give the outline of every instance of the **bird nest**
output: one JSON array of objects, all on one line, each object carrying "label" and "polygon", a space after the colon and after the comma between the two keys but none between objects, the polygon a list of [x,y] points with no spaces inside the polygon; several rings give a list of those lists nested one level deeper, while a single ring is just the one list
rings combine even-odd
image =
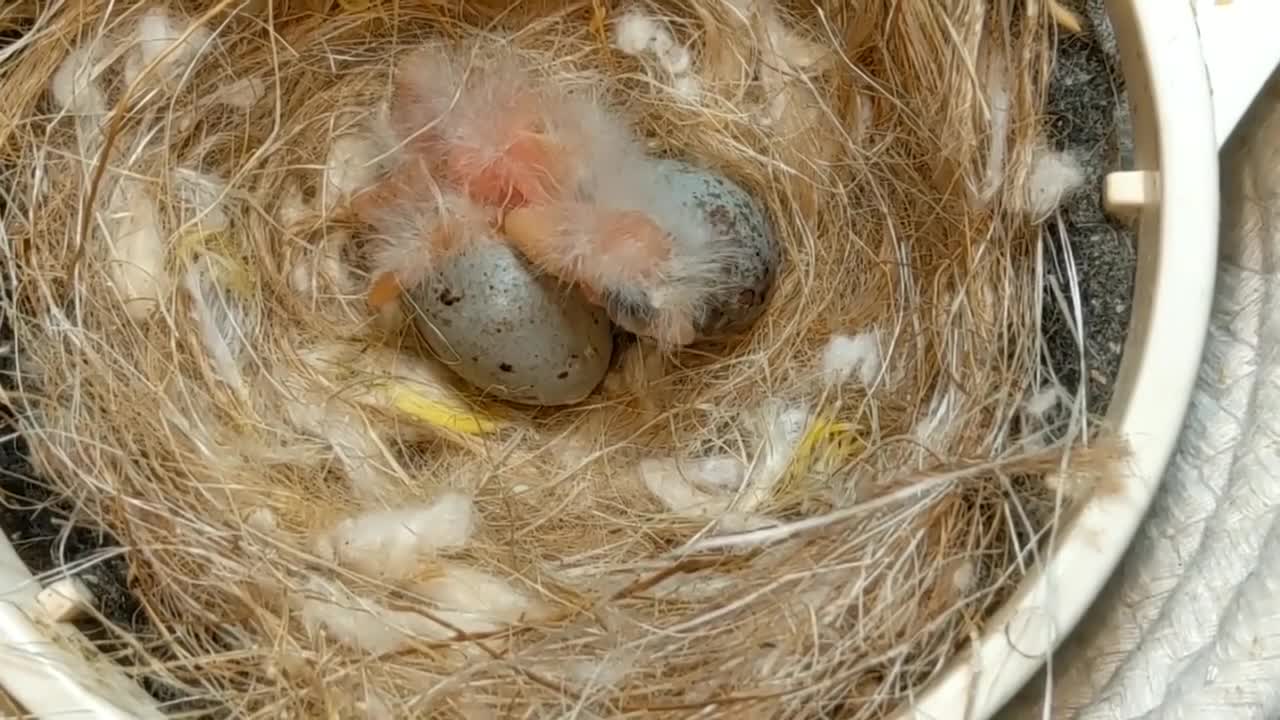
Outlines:
[{"label": "bird nest", "polygon": [[[148,624],[115,644],[115,658],[186,709],[251,717],[430,717],[679,715],[877,718],[922,690],[1033,568],[1057,519],[1118,453],[1082,439],[1083,420],[1043,368],[1040,226],[1057,197],[1027,182],[1046,145],[1041,117],[1055,32],[1050,3],[710,0],[660,5],[345,0],[146,3],[52,0],[17,4],[3,20],[23,30],[0,71],[5,104],[0,139],[8,172],[3,251],[19,365],[8,395],[38,468],[84,523],[106,528],[123,543]],[[343,141],[381,111],[398,57],[436,38],[501,43],[567,88],[590,88],[630,120],[653,152],[695,159],[732,177],[766,204],[786,257],[770,304],[749,333],[669,352],[620,336],[608,377],[586,401],[562,409],[502,405],[465,387],[407,331],[403,315],[368,309],[361,226],[349,219],[351,186],[367,166]]]}]

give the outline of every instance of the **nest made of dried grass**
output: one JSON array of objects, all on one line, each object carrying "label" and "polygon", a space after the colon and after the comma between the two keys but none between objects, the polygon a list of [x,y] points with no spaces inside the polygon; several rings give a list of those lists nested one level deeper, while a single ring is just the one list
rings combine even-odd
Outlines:
[{"label": "nest made of dried grass", "polygon": [[[1041,371],[1039,230],[1023,179],[1044,137],[1041,117],[1054,31],[1045,6],[1015,1],[770,3],[766,0],[699,0],[644,7],[693,53],[688,73],[616,50],[611,34],[628,7],[612,2],[171,2],[52,0],[17,5],[0,19],[25,31],[0,68],[0,147],[10,171],[3,247],[20,368],[9,398],[41,470],[85,522],[107,528],[125,545],[152,632],[128,637],[119,661],[184,698],[174,709],[258,717],[438,717],[678,715],[877,718],[921,690],[1030,570],[1067,498],[1047,473],[1089,479],[1112,454],[1080,447],[1078,412],[1048,416],[1025,401],[1054,382]],[[586,404],[556,411],[501,408],[491,434],[441,429],[404,410],[387,387],[494,413],[418,349],[396,318],[372,316],[363,304],[359,228],[346,222],[332,146],[378,113],[398,54],[442,36],[504,42],[568,86],[600,87],[659,150],[719,167],[765,201],[786,248],[786,266],[767,314],[747,337],[663,356],[638,341],[620,347],[611,377]],[[731,489],[692,485],[672,468],[713,458],[731,472]],[[137,42],[146,18],[169,17],[184,37],[155,46]],[[832,336],[861,348],[858,367],[840,367]]]}]

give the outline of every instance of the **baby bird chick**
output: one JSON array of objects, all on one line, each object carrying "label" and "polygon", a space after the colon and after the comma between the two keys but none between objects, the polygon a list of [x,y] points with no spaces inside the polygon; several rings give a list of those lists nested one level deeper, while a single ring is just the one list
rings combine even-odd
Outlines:
[{"label": "baby bird chick", "polygon": [[398,299],[402,291],[412,289],[424,280],[429,272],[452,253],[462,248],[468,239],[489,233],[496,222],[494,216],[462,194],[450,188],[443,188],[436,182],[428,164],[423,157],[409,156],[402,158],[378,183],[356,196],[351,203],[356,216],[376,228],[378,235],[372,251],[373,282],[369,292],[368,303],[374,309],[381,309]]},{"label": "baby bird chick", "polygon": [[589,300],[604,307],[616,323],[631,332],[652,336],[667,347],[692,343],[728,257],[736,252],[705,218],[684,206],[663,181],[659,163],[648,156],[627,124],[595,98],[563,89],[529,71],[515,56],[497,47],[483,52],[476,46],[459,52],[435,45],[413,53],[399,66],[390,107],[389,130],[399,148],[397,168],[356,209],[387,237],[387,250],[378,257],[384,279],[394,277],[402,288],[417,281],[432,264],[467,237],[467,228],[484,221],[501,226],[507,239],[536,267],[578,287]]}]

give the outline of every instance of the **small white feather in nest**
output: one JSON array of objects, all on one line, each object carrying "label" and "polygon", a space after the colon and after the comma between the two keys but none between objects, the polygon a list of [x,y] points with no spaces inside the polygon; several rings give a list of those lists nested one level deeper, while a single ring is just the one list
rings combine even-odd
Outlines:
[{"label": "small white feather in nest", "polygon": [[331,397],[331,393],[314,383],[297,378],[290,378],[289,383],[298,395],[285,401],[285,410],[287,419],[301,431],[321,439],[329,446],[334,458],[345,472],[354,494],[363,499],[371,501],[397,495],[393,489],[401,483],[405,474],[377,435],[369,419],[354,405],[340,398]]},{"label": "small white feather in nest", "polygon": [[1031,452],[1045,449],[1049,440],[1049,429],[1057,418],[1058,409],[1069,404],[1071,399],[1068,393],[1057,383],[1050,382],[1036,391],[1029,393],[1022,405],[1023,433],[1020,443],[1024,450]]},{"label": "small white feather in nest", "polygon": [[440,608],[424,609],[424,613],[392,609],[359,595],[335,581],[316,577],[310,578],[301,592],[293,596],[294,605],[299,609],[304,625],[312,632],[323,630],[336,640],[378,655],[401,651],[420,641],[439,641],[455,638],[459,632],[471,635],[497,633],[515,624],[548,619],[552,614],[549,606],[523,595],[499,578],[459,567],[446,567],[443,575],[426,588],[441,598]]},{"label": "small white feather in nest", "polygon": [[652,458],[641,461],[637,470],[647,489],[671,512],[686,517],[718,521],[719,528],[724,531],[737,532],[773,525],[774,521],[753,511],[767,501],[786,468],[799,437],[775,417],[766,420],[769,434],[762,438],[759,461],[749,472],[746,465],[732,455],[696,459]]},{"label": "small white feather in nest", "polygon": [[669,31],[657,20],[636,7],[631,7],[616,19],[613,32],[614,47],[627,55],[636,56],[649,52],[655,52],[660,44],[665,43],[668,47],[674,44]]},{"label": "small white feather in nest", "polygon": [[808,408],[801,405],[790,405],[778,399],[769,399],[762,403],[752,412],[744,413],[743,423],[754,430],[754,436],[759,439],[760,444],[736,507],[739,511],[750,512],[767,503],[788,469],[797,448],[809,426],[812,415]]},{"label": "small white feather in nest", "polygon": [[[812,88],[803,80],[806,76],[821,72],[829,61],[830,52],[787,25],[779,15],[773,2],[765,0],[732,3],[740,13],[754,37],[759,38],[756,46],[760,53],[757,63],[756,73],[766,101],[757,118],[761,125],[774,126],[795,113],[809,123],[814,122],[818,110]],[[797,108],[809,111],[797,113]]]},{"label": "small white feather in nest", "polygon": [[275,512],[269,508],[263,507],[255,507],[246,514],[244,521],[246,526],[263,533],[274,532],[279,526],[279,522]]},{"label": "small white feather in nest", "polygon": [[350,235],[345,231],[334,227],[326,229],[325,236],[316,251],[302,254],[294,265],[289,276],[290,287],[304,300],[313,301],[322,293],[331,293],[345,297],[353,295],[357,288],[357,282],[348,265],[342,259],[342,249],[350,243]]},{"label": "small white feather in nest", "polygon": [[266,96],[266,83],[260,79],[251,77],[237,80],[223,87],[209,97],[208,102],[212,104],[221,104],[241,109],[250,109]]},{"label": "small white feather in nest", "polygon": [[558,667],[548,668],[551,672],[563,673],[566,681],[571,683],[582,691],[586,692],[611,689],[621,683],[637,664],[638,651],[626,648],[619,648],[608,652],[598,659],[569,662]]},{"label": "small white feather in nest", "polygon": [[689,461],[687,470],[680,461],[674,458],[651,458],[640,461],[637,470],[647,489],[672,512],[683,516],[710,519],[720,518],[728,512],[733,498],[729,495],[715,495],[697,488],[688,474],[697,471],[696,461]]},{"label": "small white feather in nest", "polygon": [[83,167],[98,156],[103,139],[102,124],[108,111],[107,98],[98,81],[98,76],[104,68],[101,64],[104,56],[109,53],[110,47],[104,40],[94,45],[78,47],[70,52],[55,72],[50,81],[50,93],[63,112],[74,115],[78,153]]},{"label": "small white feather in nest", "polygon": [[200,332],[202,343],[219,378],[243,398],[246,389],[241,369],[241,356],[247,340],[253,335],[252,319],[215,280],[215,272],[208,257],[200,257],[183,275],[183,286],[191,301],[191,314]]},{"label": "small white feather in nest", "polygon": [[955,409],[956,403],[953,392],[948,383],[934,392],[927,409],[918,420],[913,430],[913,436],[926,452],[936,452],[935,448],[944,447],[950,437],[955,431]]},{"label": "small white feather in nest", "polygon": [[649,15],[638,8],[633,7],[624,12],[613,24],[613,46],[621,52],[632,57],[651,56],[670,78],[670,91],[687,100],[695,100],[700,94],[701,84],[693,68],[693,55],[687,47],[677,42],[673,33],[666,22]]},{"label": "small white feather in nest", "polygon": [[472,568],[450,563],[442,567],[443,573],[415,585],[421,595],[447,610],[455,611],[447,616],[456,619],[466,618],[468,628],[491,626],[496,629],[502,626],[544,620],[552,616],[550,607],[518,590],[505,580],[495,575]]},{"label": "small white feather in nest", "polygon": [[295,183],[288,183],[281,193],[276,210],[276,214],[280,223],[286,227],[300,225],[313,215],[314,211],[306,200],[300,187]]},{"label": "small white feather in nest", "polygon": [[740,489],[747,473],[746,465],[739,458],[729,455],[721,455],[686,461],[681,465],[686,477],[694,486],[707,492],[716,493],[726,492],[733,493]]},{"label": "small white feather in nest", "polygon": [[1079,159],[1072,153],[1055,151],[1044,145],[1035,149],[1026,188],[1028,212],[1036,220],[1042,219],[1053,213],[1069,196],[1083,186],[1085,179],[1085,174]]},{"label": "small white feather in nest", "polygon": [[951,579],[952,583],[957,590],[961,592],[968,592],[972,590],[977,579],[977,569],[972,560],[965,559],[956,563],[951,573]]},{"label": "small white feather in nest", "polygon": [[779,400],[771,399],[742,414],[743,425],[751,430],[756,445],[750,466],[731,456],[720,456],[698,459],[652,458],[641,461],[637,470],[647,489],[673,513],[694,518],[717,520],[721,530],[733,532],[755,529],[774,524],[773,520],[756,512],[771,499],[778,484],[786,474],[796,450],[809,426],[811,412],[801,405],[790,406]]},{"label": "small white feather in nest", "polygon": [[680,98],[689,102],[693,102],[698,100],[702,93],[702,85],[701,81],[697,76],[686,74],[677,77],[673,79],[671,87],[672,92]]},{"label": "small white feather in nest", "polygon": [[323,557],[329,557],[346,567],[377,577],[397,580],[410,578],[418,571],[422,562],[443,550],[460,548],[469,541],[474,527],[473,506],[470,498],[459,493],[446,492],[429,504],[389,510],[377,510],[360,514],[343,520],[317,540],[317,552]]},{"label": "small white feather in nest", "polygon": [[140,79],[144,71],[154,62],[158,62],[150,77],[155,78],[154,86],[169,87],[186,73],[207,49],[212,39],[212,34],[202,26],[186,27],[162,8],[150,8],[136,23],[133,48],[125,56],[124,79],[126,84],[131,87]]},{"label": "small white feather in nest", "polygon": [[295,600],[303,623],[312,634],[323,631],[336,641],[359,648],[376,656],[397,652],[425,640],[446,640],[455,634],[440,622],[419,613],[390,609],[376,602],[361,597],[334,581],[312,577]]},{"label": "small white feather in nest", "polygon": [[164,235],[155,201],[146,185],[135,180],[125,179],[116,187],[108,213],[108,224],[111,229],[109,244],[110,256],[108,268],[112,282],[118,293],[128,315],[135,320],[142,321],[150,317],[169,290],[171,282],[165,266],[166,249]]},{"label": "small white feather in nest", "polygon": [[1057,383],[1052,383],[1029,395],[1024,404],[1024,409],[1038,420],[1046,420],[1048,415],[1068,399],[1066,392]]},{"label": "small white feather in nest", "polygon": [[986,57],[985,96],[989,117],[985,163],[982,184],[972,196],[976,208],[990,203],[1003,184],[1004,178],[1012,101],[1006,61],[1003,50],[997,43],[990,43]]},{"label": "small white feather in nest", "polygon": [[877,333],[872,330],[852,336],[837,334],[832,336],[823,351],[821,362],[823,375],[827,383],[831,385],[843,384],[856,375],[859,382],[864,386],[870,387],[879,375],[882,367],[881,353]]},{"label": "small white feather in nest", "polygon": [[174,169],[172,176],[177,198],[187,212],[183,213],[183,222],[195,222],[202,231],[213,232],[225,231],[229,226],[229,217],[225,208],[228,185],[225,179],[188,167],[179,167]]},{"label": "small white feather in nest", "polygon": [[322,205],[327,211],[332,209],[337,203],[363,189],[372,186],[378,178],[381,169],[377,160],[380,154],[380,148],[371,138],[355,133],[338,136],[332,141],[324,175]]},{"label": "small white feather in nest", "polygon": [[84,46],[72,50],[63,61],[51,79],[51,94],[61,109],[68,113],[100,116],[105,114],[107,110],[106,96],[97,82],[97,76],[100,70],[94,66],[101,58],[104,51],[100,46]]}]

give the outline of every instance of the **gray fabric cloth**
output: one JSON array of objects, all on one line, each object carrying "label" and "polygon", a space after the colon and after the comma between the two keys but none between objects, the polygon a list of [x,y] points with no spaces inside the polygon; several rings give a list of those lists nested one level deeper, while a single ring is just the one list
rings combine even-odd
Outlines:
[{"label": "gray fabric cloth", "polygon": [[1076,631],[1052,658],[1052,684],[1042,672],[998,716],[1004,720],[1045,717],[1087,720],[1257,718],[1280,718],[1280,246],[1280,74],[1275,75],[1223,151],[1221,251],[1214,308],[1203,363],[1178,447],[1157,497],[1127,556]]}]

